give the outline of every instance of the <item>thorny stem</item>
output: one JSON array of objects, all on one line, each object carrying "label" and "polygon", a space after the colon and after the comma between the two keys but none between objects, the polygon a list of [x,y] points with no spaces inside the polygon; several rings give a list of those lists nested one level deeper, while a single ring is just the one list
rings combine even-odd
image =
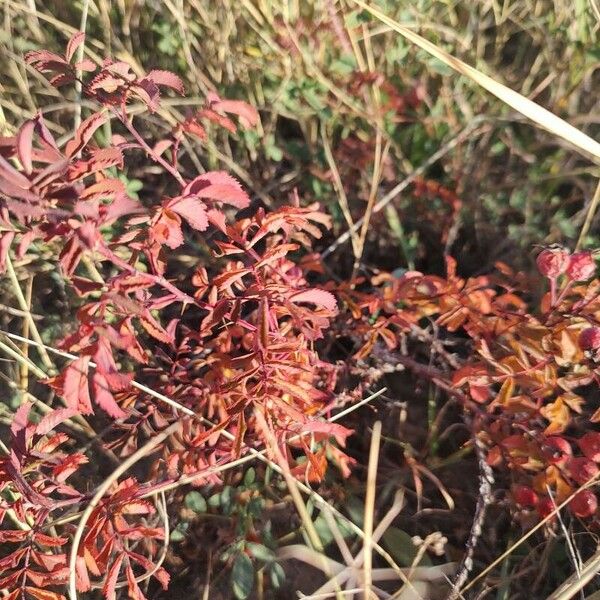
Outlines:
[{"label": "thorny stem", "polygon": [[461,596],[461,589],[473,568],[473,558],[482,530],[488,506],[492,503],[492,487],[494,483],[494,478],[492,470],[486,460],[486,448],[475,432],[475,426],[470,422],[470,428],[472,432],[472,438],[479,469],[479,492],[472,524],[467,541],[465,554],[454,579],[452,590],[446,600],[458,600]]},{"label": "thorny stem", "polygon": [[114,111],[114,113],[121,122],[150,157],[154,161],[159,164],[176,179],[181,186],[185,186],[185,181],[179,172],[152,149],[141,136],[126,116]]}]

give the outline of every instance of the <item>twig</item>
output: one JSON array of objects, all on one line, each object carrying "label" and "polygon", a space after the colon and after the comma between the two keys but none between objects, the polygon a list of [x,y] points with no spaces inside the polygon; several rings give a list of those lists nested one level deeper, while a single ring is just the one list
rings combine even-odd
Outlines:
[{"label": "twig", "polygon": [[[81,104],[82,90],[82,71],[79,67],[76,71],[75,92],[74,131],[77,131],[81,123],[81,116],[82,108]],[[87,26],[87,22],[89,7],[89,0],[83,0],[82,7],[82,12],[80,22],[79,30],[85,33]],[[85,41],[77,48],[75,60],[76,64],[83,61],[84,55]]]},{"label": "twig", "polygon": [[479,469],[479,484],[478,495],[475,512],[466,546],[466,551],[455,576],[452,589],[446,600],[456,600],[461,597],[461,589],[473,568],[473,558],[482,530],[488,506],[492,503],[492,487],[494,483],[494,478],[492,470],[486,460],[486,449],[471,422],[470,427]]}]

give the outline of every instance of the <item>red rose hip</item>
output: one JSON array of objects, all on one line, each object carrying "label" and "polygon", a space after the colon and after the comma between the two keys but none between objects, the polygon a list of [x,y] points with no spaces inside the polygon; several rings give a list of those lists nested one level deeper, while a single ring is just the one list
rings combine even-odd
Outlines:
[{"label": "red rose hip", "polygon": [[582,490],[576,494],[569,504],[569,510],[574,515],[581,518],[587,518],[591,517],[596,513],[598,506],[598,502],[595,494],[589,490]]},{"label": "red rose hip", "polygon": [[566,272],[569,278],[574,281],[584,281],[589,279],[596,273],[596,265],[591,252],[577,252],[570,257]]},{"label": "red rose hip", "polygon": [[578,440],[578,445],[585,456],[590,460],[596,462],[600,462],[600,433],[596,432],[588,432]]},{"label": "red rose hip", "polygon": [[597,465],[592,461],[584,457],[577,457],[570,460],[567,465],[568,472],[573,480],[577,483],[581,485],[585,484],[595,476],[597,475],[599,470]]},{"label": "red rose hip", "polygon": [[550,436],[544,441],[543,452],[546,459],[550,464],[559,465],[565,464],[573,454],[571,446],[567,440],[559,436]]},{"label": "red rose hip", "polygon": [[569,254],[564,248],[548,248],[541,251],[536,258],[536,263],[541,274],[550,279],[554,279],[566,271],[566,270],[569,265]]},{"label": "red rose hip", "polygon": [[555,509],[555,504],[551,498],[547,497],[540,499],[537,505],[536,509],[540,517],[544,518],[551,514]]},{"label": "red rose hip", "polygon": [[523,485],[516,485],[512,487],[512,495],[515,503],[525,508],[534,507],[537,505],[539,499],[537,494],[531,487]]},{"label": "red rose hip", "polygon": [[596,350],[600,348],[600,328],[596,327],[590,327],[581,331],[578,340],[579,346],[581,350],[588,351]]}]

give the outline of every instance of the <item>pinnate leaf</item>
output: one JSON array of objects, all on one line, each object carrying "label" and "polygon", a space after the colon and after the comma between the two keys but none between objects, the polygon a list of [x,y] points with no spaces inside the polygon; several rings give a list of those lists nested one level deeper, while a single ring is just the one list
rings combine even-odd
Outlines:
[{"label": "pinnate leaf", "polygon": [[250,199],[248,195],[237,180],[226,172],[222,171],[215,171],[202,174],[185,186],[183,195],[193,195],[202,198],[229,204],[241,209],[247,207],[250,203]]},{"label": "pinnate leaf", "polygon": [[181,196],[170,200],[167,205],[168,209],[176,213],[186,220],[190,226],[199,231],[205,231],[209,223],[205,204],[196,196],[190,195],[188,196]]},{"label": "pinnate leaf", "polygon": [[300,302],[308,302],[324,308],[330,311],[335,311],[337,307],[337,303],[335,298],[332,293],[324,290],[314,288],[294,294],[290,298],[290,300],[295,303]]},{"label": "pinnate leaf", "polygon": [[172,72],[164,70],[152,70],[146,75],[146,79],[151,80],[155,85],[168,87],[175,90],[181,95],[185,94],[184,84],[180,78]]},{"label": "pinnate leaf", "polygon": [[78,31],[71,37],[67,45],[65,56],[67,61],[70,62],[78,48],[84,43],[85,39],[85,32]]}]

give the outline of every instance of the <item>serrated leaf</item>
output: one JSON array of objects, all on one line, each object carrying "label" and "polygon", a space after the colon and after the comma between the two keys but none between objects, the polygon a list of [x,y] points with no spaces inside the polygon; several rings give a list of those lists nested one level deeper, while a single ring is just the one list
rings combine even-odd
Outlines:
[{"label": "serrated leaf", "polygon": [[250,199],[248,195],[237,180],[226,172],[222,171],[212,171],[199,176],[186,185],[182,195],[191,195],[199,198],[222,202],[229,204],[241,209],[250,205]]},{"label": "serrated leaf", "polygon": [[213,92],[210,92],[207,97],[209,105],[212,110],[220,111],[238,116],[242,125],[247,128],[257,126],[259,119],[259,115],[256,109],[244,101],[221,99],[218,95]]},{"label": "serrated leaf", "polygon": [[116,600],[116,586],[118,578],[125,555],[124,553],[120,553],[114,561],[108,571],[102,590],[105,600]]},{"label": "serrated leaf", "polygon": [[85,32],[78,31],[71,37],[67,45],[65,56],[67,61],[70,62],[79,46],[84,43],[85,39]]},{"label": "serrated leaf", "polygon": [[65,153],[67,157],[73,156],[83,149],[91,139],[97,129],[103,125],[107,120],[107,116],[103,113],[94,113],[81,123],[75,134],[74,138],[67,143],[65,147]]},{"label": "serrated leaf", "polygon": [[327,309],[334,312],[337,308],[337,303],[333,294],[327,291],[318,289],[314,289],[306,290],[292,295],[289,299],[293,302],[308,302]]},{"label": "serrated leaf", "polygon": [[169,201],[166,207],[180,216],[192,227],[198,231],[202,231],[206,230],[209,224],[208,217],[206,211],[206,206],[200,198],[191,195],[189,196],[183,196],[175,198]]},{"label": "serrated leaf", "polygon": [[152,70],[147,74],[145,78],[150,80],[155,84],[159,86],[165,86],[175,90],[181,95],[185,94],[184,84],[180,78],[172,72],[164,70]]},{"label": "serrated leaf", "polygon": [[16,140],[16,145],[17,155],[26,173],[31,175],[33,168],[32,162],[33,142],[33,136],[35,128],[35,120],[28,120],[20,127]]}]

